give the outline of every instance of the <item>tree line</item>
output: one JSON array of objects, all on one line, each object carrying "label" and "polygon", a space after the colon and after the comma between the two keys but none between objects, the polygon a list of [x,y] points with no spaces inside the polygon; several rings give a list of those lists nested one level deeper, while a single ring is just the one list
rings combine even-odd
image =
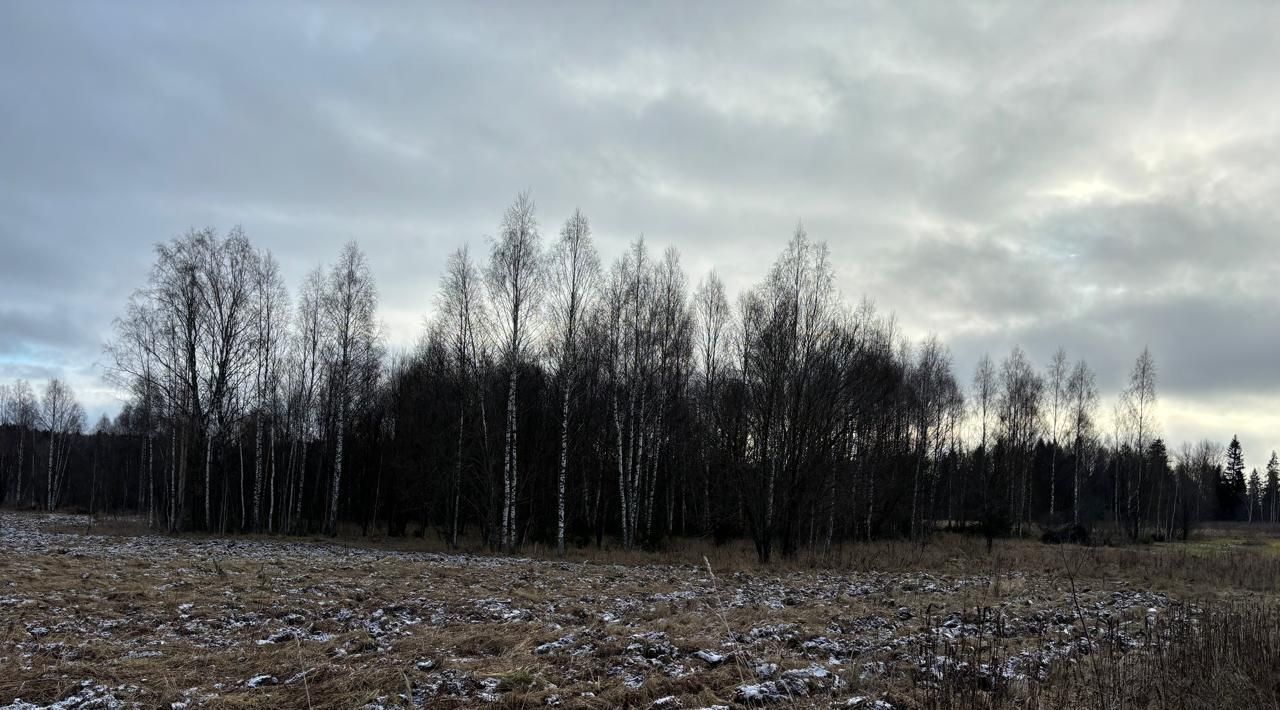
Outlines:
[{"label": "tree line", "polygon": [[157,246],[149,279],[129,300],[106,347],[108,378],[129,396],[120,414],[85,433],[83,413],[67,385],[52,380],[39,400],[25,381],[0,389],[0,495],[12,505],[137,511],[159,530],[336,534],[340,527],[435,535],[455,545],[467,537],[506,551],[531,543],[655,547],[671,536],[748,537],[763,561],[808,549],[820,553],[843,541],[892,536],[922,538],[941,527],[996,537],[1030,533],[1033,525],[1100,528],[1125,537],[1184,538],[1197,522],[1209,519],[1277,521],[1280,468],[1274,452],[1264,474],[1244,475],[1241,448],[1204,441],[1171,453],[1158,435],[1156,366],[1148,350],[1140,353],[1104,432],[1094,371],[1061,350],[1041,369],[1018,347],[998,361],[983,356],[968,383],[956,376],[948,348],[935,336],[913,343],[868,300],[849,305],[838,293],[828,249],[798,226],[762,280],[732,299],[713,270],[691,285],[674,247],[657,252],[641,237],[610,265],[600,263],[587,217],[577,211],[545,242],[530,195],[522,193],[505,212],[484,256],[462,248],[450,254],[427,328],[412,353],[388,354],[376,315],[378,295],[366,258],[353,242],[330,265],[310,272],[291,298],[271,252],[255,248],[243,231],[196,230]]}]

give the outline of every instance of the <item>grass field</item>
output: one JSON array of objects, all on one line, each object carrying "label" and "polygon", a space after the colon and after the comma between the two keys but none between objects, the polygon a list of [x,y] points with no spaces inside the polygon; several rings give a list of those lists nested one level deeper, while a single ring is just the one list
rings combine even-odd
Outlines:
[{"label": "grass field", "polygon": [[932,708],[963,707],[1276,707],[1280,683],[1280,544],[1242,528],[1206,531],[1191,543],[1089,548],[1001,540],[990,555],[980,540],[942,534],[926,545],[892,542],[843,546],[826,555],[759,567],[747,546],[681,541],[662,553],[575,550],[562,560],[533,547],[524,558],[438,550],[430,540],[169,537],[149,534],[136,521],[92,521],[76,516],[5,513],[0,515],[0,705],[75,707],[650,707],[779,706]]}]

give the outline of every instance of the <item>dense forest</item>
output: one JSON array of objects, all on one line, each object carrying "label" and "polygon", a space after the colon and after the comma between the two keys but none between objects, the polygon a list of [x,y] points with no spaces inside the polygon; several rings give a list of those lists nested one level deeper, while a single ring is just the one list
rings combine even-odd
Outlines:
[{"label": "dense forest", "polygon": [[1276,522],[1280,511],[1280,463],[1273,452],[1265,471],[1246,474],[1238,440],[1226,447],[1208,440],[1170,450],[1159,436],[1155,359],[1140,353],[1112,413],[1103,419],[1093,371],[1060,350],[1041,368],[1018,347],[997,361],[985,356],[969,378],[954,373],[948,348],[935,337],[912,343],[869,301],[847,304],[837,291],[827,248],[798,227],[760,283],[732,299],[713,271],[692,284],[674,247],[657,254],[640,238],[611,266],[599,263],[587,218],[575,212],[545,245],[530,197],[523,193],[506,211],[486,256],[460,249],[450,256],[429,324],[413,353],[390,356],[383,347],[374,277],[356,243],[348,244],[329,268],[312,271],[290,296],[275,259],[240,231],[194,231],[156,247],[150,278],[125,305],[106,350],[107,378],[131,397],[118,416],[88,427],[72,390],[61,382],[0,384],[0,501],[9,506],[136,512],[157,529],[286,533],[356,531],[439,536],[453,545],[465,538],[507,551],[528,543],[657,547],[672,535],[751,539],[761,560],[883,535],[922,538],[944,527],[994,537],[1057,528],[1135,539],[1184,539],[1197,522],[1212,519]]}]

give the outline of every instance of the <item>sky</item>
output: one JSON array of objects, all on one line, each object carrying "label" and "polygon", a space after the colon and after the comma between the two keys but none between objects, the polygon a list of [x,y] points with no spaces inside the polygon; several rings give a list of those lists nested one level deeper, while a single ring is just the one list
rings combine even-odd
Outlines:
[{"label": "sky", "polygon": [[1018,343],[1043,367],[1059,345],[1097,370],[1104,412],[1109,412],[1136,356],[1149,345],[1157,363],[1161,432],[1170,443],[1240,436],[1249,468],[1280,447],[1280,81],[1280,4],[1272,2],[1010,3],[455,3],[125,2],[12,0],[0,3],[0,380],[67,378],[93,417],[118,410],[121,398],[102,379],[102,347],[131,292],[145,283],[154,245],[194,228],[242,226],[254,243],[275,253],[291,286],[354,238],[366,252],[380,291],[380,314],[391,346],[409,348],[423,329],[448,252],[464,244],[483,254],[505,208],[520,190],[531,190],[547,240],[577,206],[589,217],[603,260],[610,261],[640,234],[657,250],[676,245],[693,283],[713,267],[736,293],[760,279],[798,223],[828,244],[845,300],[872,299],[914,339],[935,333],[949,345],[959,379],[967,385],[982,352],[998,360]]}]

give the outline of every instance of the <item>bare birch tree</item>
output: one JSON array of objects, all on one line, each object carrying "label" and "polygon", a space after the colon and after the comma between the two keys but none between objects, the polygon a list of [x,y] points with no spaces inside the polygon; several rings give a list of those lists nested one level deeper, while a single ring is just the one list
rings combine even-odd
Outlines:
[{"label": "bare birch tree", "polygon": [[1059,347],[1051,359],[1046,379],[1048,399],[1046,416],[1052,448],[1051,453],[1049,487],[1049,516],[1052,521],[1056,513],[1056,496],[1057,482],[1056,463],[1059,445],[1059,435],[1064,423],[1067,398],[1067,386],[1069,377],[1067,356],[1064,348]]},{"label": "bare birch tree", "polygon": [[[16,504],[31,503],[35,501],[35,483],[34,476],[35,458],[34,429],[39,420],[38,403],[29,382],[24,379],[17,379],[10,390],[10,419],[17,428],[18,438],[14,471],[14,490],[13,499]],[[26,443],[29,437],[32,441],[32,465],[27,476],[29,483],[28,487],[24,488],[23,481],[23,465],[26,458]]]},{"label": "bare birch tree", "polygon": [[1155,409],[1157,401],[1156,384],[1156,367],[1149,348],[1145,348],[1138,357],[1131,372],[1128,386],[1121,395],[1120,416],[1132,441],[1138,461],[1137,470],[1128,487],[1128,513],[1131,527],[1130,534],[1135,541],[1139,536],[1141,521],[1141,490],[1145,468],[1146,448],[1155,428]]},{"label": "bare birch tree", "polygon": [[[262,252],[256,257],[252,283],[253,293],[252,334],[254,346],[254,474],[252,529],[262,530],[263,487],[265,475],[267,491],[267,527],[274,530],[276,413],[278,400],[283,338],[287,321],[287,293],[276,261],[270,253]],[[267,436],[268,456],[263,455],[264,419],[269,419],[269,432]]]},{"label": "bare birch tree", "polygon": [[486,320],[480,272],[465,246],[449,256],[439,299],[439,305],[460,393],[457,404],[458,428],[451,496],[449,541],[452,546],[457,546],[461,513],[461,492],[464,470],[464,445],[466,439],[468,410],[478,405],[479,409],[478,423],[487,432],[487,423],[484,413],[484,396],[479,390],[478,372],[481,346]]},{"label": "bare birch tree", "polygon": [[1072,501],[1073,523],[1080,525],[1081,489],[1081,471],[1086,450],[1093,435],[1094,415],[1097,405],[1098,395],[1095,384],[1095,376],[1084,360],[1080,360],[1074,366],[1067,382],[1068,425],[1074,450],[1073,463],[1073,497]]},{"label": "bare birch tree", "polygon": [[290,400],[294,447],[300,450],[291,453],[288,467],[291,479],[288,488],[290,495],[286,508],[290,529],[296,529],[302,518],[308,466],[308,446],[317,435],[316,396],[321,383],[322,371],[321,367],[326,338],[322,333],[325,327],[325,276],[318,266],[308,273],[299,292],[298,303],[292,333],[292,360],[290,370]]},{"label": "bare birch tree", "polygon": [[1024,351],[1016,346],[1009,356],[1002,362],[1000,374],[999,416],[1003,440],[1006,446],[1009,466],[1009,505],[1010,515],[1020,534],[1028,518],[1031,505],[1030,475],[1032,454],[1039,431],[1038,426],[1043,389],[1043,381],[1035,372]]},{"label": "bare birch tree", "polygon": [[709,531],[712,526],[712,452],[720,447],[720,429],[716,405],[719,385],[727,355],[728,331],[732,324],[732,314],[723,283],[715,271],[710,271],[694,294],[694,308],[697,331],[696,345],[702,379],[700,408],[702,415],[704,436],[703,443],[703,528]]},{"label": "bare birch tree", "polygon": [[950,353],[936,336],[930,336],[921,345],[915,365],[908,373],[907,381],[914,399],[916,448],[912,488],[910,534],[914,539],[922,534],[922,520],[924,516],[924,502],[921,498],[923,486],[928,484],[927,456],[931,443],[939,446],[945,439],[943,428],[948,414],[957,395],[957,389],[951,374]]},{"label": "bare birch tree", "polygon": [[518,543],[517,501],[519,488],[518,443],[518,388],[519,370],[535,339],[536,320],[542,294],[543,268],[539,234],[534,213],[535,206],[528,192],[522,192],[507,210],[502,221],[498,237],[494,240],[486,278],[495,317],[494,322],[502,357],[508,372],[507,406],[504,440],[503,493],[500,542],[503,549],[512,550]]},{"label": "bare birch tree", "polygon": [[41,402],[40,423],[49,433],[48,461],[46,483],[47,488],[45,509],[51,512],[57,509],[63,486],[70,448],[70,436],[80,433],[84,426],[84,413],[71,388],[58,378],[49,381]]},{"label": "bare birch tree", "polygon": [[329,339],[329,358],[330,384],[335,416],[334,460],[324,528],[328,535],[336,535],[340,492],[343,472],[345,440],[352,400],[361,384],[360,375],[368,364],[368,358],[377,336],[375,317],[377,295],[372,276],[363,253],[355,242],[350,242],[344,248],[331,270],[324,298],[323,315]]},{"label": "bare birch tree", "polygon": [[562,227],[559,238],[552,249],[549,267],[549,320],[553,329],[550,346],[561,391],[559,470],[557,480],[557,549],[560,556],[565,553],[566,502],[566,481],[568,477],[570,409],[577,376],[579,342],[584,314],[592,306],[599,278],[599,263],[591,237],[590,225],[581,211],[575,211]]}]

